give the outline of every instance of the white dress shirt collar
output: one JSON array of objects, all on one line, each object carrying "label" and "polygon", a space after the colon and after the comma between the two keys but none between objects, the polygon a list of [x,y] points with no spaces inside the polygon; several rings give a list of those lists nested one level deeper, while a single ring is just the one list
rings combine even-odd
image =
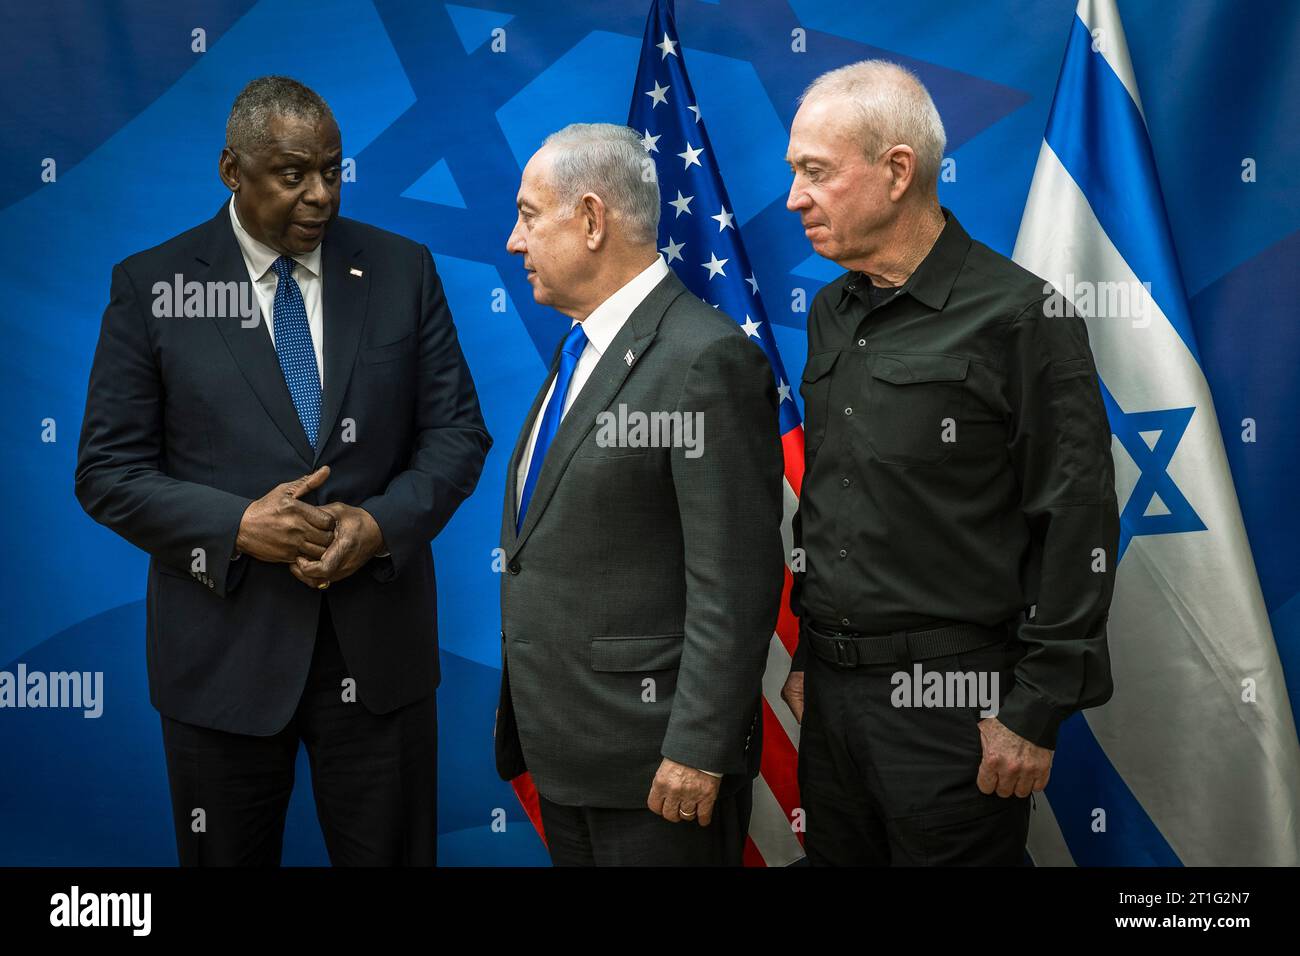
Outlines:
[{"label": "white dress shirt collar", "polygon": [[662,255],[658,255],[652,263],[606,299],[582,322],[584,332],[591,347],[595,349],[597,355],[601,357],[632,313],[664,277],[668,275],[669,269]]},{"label": "white dress shirt collar", "polygon": [[[229,204],[230,216],[235,234],[250,274],[260,280],[280,256],[278,252],[252,237],[244,228],[238,218],[233,193]],[[321,243],[308,253],[291,257],[315,276],[320,276],[321,252]]]}]

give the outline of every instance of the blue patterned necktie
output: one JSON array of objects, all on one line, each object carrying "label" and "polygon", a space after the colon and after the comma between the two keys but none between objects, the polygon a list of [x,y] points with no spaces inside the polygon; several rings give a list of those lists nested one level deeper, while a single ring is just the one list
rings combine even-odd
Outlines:
[{"label": "blue patterned necktie", "polygon": [[546,454],[558,430],[563,412],[566,397],[579,358],[583,352],[588,341],[581,323],[575,323],[564,340],[560,364],[553,391],[544,413],[532,454],[518,510],[517,531],[521,528],[533,492],[542,468]]},{"label": "blue patterned necktie", "polygon": [[293,275],[296,260],[282,255],[271,265],[278,277],[273,306],[273,328],[275,348],[295,409],[311,446],[316,447],[320,420],[321,384],[305,306],[301,291]]}]

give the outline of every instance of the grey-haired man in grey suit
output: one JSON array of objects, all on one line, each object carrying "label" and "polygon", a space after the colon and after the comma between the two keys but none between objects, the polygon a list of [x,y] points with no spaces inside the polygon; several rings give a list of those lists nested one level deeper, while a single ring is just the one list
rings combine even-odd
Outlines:
[{"label": "grey-haired man in grey suit", "polygon": [[507,566],[502,578],[503,679],[496,731],[497,770],[505,780],[530,771],[552,860],[558,865],[740,865],[761,748],[761,677],[777,616],[783,578],[782,461],[774,377],[766,358],[733,321],[690,294],[655,250],[660,204],[658,184],[634,130],[606,124],[580,124],[550,136],[524,169],[508,250],[522,256],[535,299],[573,320],[519,435],[509,467],[501,540]]}]

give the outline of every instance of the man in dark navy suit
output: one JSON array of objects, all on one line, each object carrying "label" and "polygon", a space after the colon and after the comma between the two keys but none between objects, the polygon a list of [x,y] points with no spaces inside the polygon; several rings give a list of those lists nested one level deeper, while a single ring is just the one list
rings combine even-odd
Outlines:
[{"label": "man in dark navy suit", "polygon": [[219,169],[233,198],[209,221],[117,265],[92,367],[76,472],[76,496],[90,515],[151,555],[147,589],[147,657],[151,699],[161,716],[180,862],[184,865],[277,865],[300,739],[309,753],[318,815],[333,864],[432,865],[436,858],[436,687],[439,680],[434,569],[429,544],[476,485],[490,441],[431,254],[418,243],[340,216],[341,136],[330,109],[315,92],[283,76],[250,82],[233,103]]}]

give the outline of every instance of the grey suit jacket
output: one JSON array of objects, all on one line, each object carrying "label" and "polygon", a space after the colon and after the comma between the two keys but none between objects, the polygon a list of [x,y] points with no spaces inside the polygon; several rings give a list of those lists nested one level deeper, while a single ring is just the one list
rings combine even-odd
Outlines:
[{"label": "grey suit jacket", "polygon": [[[498,773],[507,780],[529,770],[540,793],[558,804],[642,808],[662,757],[724,775],[723,794],[750,781],[758,769],[761,740],[761,678],[777,617],[783,579],[782,460],[774,376],[764,354],[731,319],[692,296],[672,273],[657,285],[616,335],[561,423],[536,484],[522,527],[516,532],[517,465],[558,363],[558,354],[524,424],[509,464],[501,537],[506,566],[501,589],[503,674],[496,738]],[[696,413],[704,428],[698,448],[635,446],[636,437],[612,447],[597,418],[623,406],[631,423],[635,412]]]}]

